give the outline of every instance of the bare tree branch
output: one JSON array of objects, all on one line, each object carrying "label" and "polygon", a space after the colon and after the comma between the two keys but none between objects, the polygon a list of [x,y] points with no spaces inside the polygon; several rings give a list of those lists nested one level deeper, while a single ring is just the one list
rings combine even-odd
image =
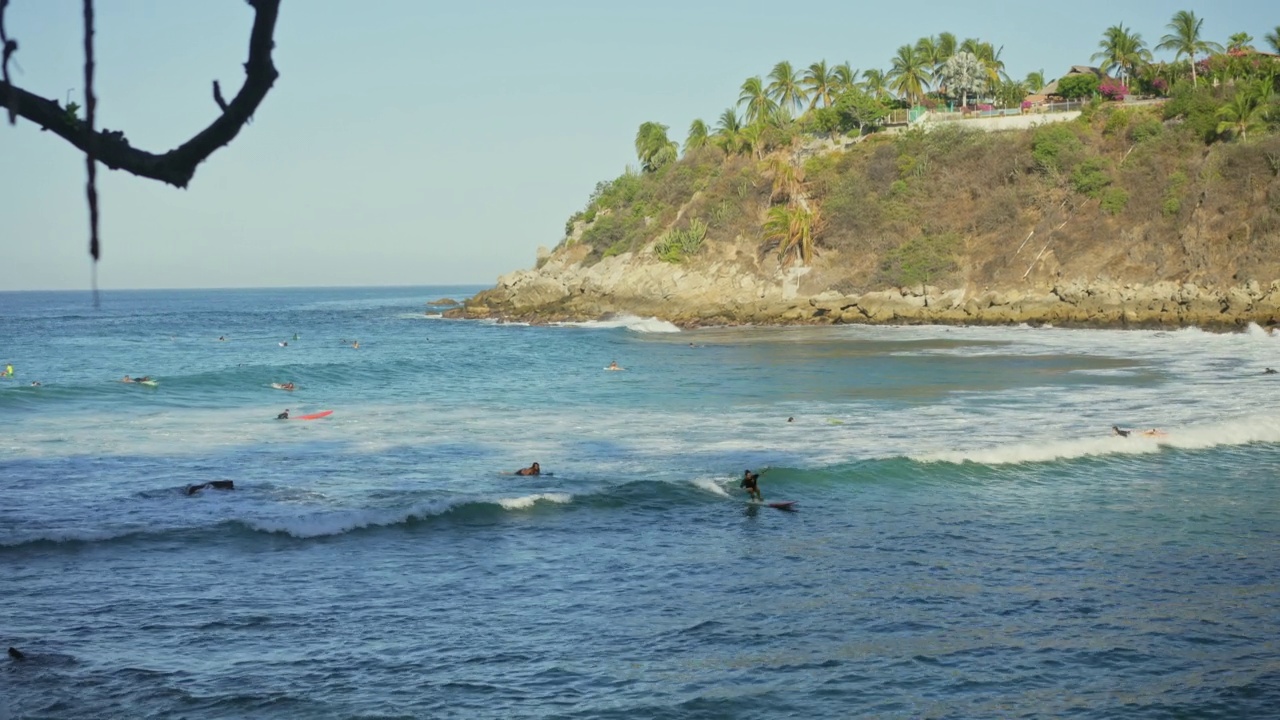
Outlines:
[{"label": "bare tree branch", "polygon": [[[5,31],[4,18],[9,0],[0,0],[0,78],[5,85],[9,84],[9,62],[12,55],[19,48],[16,40],[9,39]],[[16,124],[16,110],[11,100],[5,104],[8,111],[10,125]]]},{"label": "bare tree branch", "polygon": [[[69,113],[54,100],[43,98],[11,84],[7,78],[0,82],[0,106],[8,106],[16,115],[27,119],[56,134],[86,153],[92,149],[97,161],[111,168],[185,188],[193,176],[198,165],[218,149],[230,143],[251,118],[279,75],[272,61],[273,39],[280,0],[247,0],[256,12],[251,33],[244,85],[215,121],[184,144],[163,154],[156,154],[132,147],[122,132],[96,131]],[[0,0],[1,11],[8,0]]]},{"label": "bare tree branch", "polygon": [[95,141],[94,132],[96,101],[93,91],[93,84],[95,64],[93,48],[94,22],[93,0],[83,0],[85,62],[84,66],[86,111],[85,136],[85,149],[88,181],[86,187],[91,229],[90,253],[95,263],[100,259],[99,222],[96,181]]}]

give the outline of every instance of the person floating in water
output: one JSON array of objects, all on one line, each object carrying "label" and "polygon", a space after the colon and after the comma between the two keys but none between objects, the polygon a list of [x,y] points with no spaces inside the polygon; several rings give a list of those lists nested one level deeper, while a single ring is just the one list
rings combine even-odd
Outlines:
[{"label": "person floating in water", "polygon": [[354,349],[359,349],[360,345],[359,341],[357,340],[353,342],[352,347]]},{"label": "person floating in water", "polygon": [[196,494],[205,489],[212,488],[222,490],[234,490],[234,483],[230,480],[217,480],[200,484],[187,486],[185,493],[189,496]]},{"label": "person floating in water", "polygon": [[1167,433],[1163,431],[1156,428],[1150,428],[1150,429],[1142,431],[1141,435],[1145,437],[1163,437],[1167,436]]},{"label": "person floating in water", "polygon": [[293,391],[297,388],[293,382],[288,382],[279,385],[278,389],[289,391]]},{"label": "person floating in water", "polygon": [[523,476],[536,476],[541,475],[540,464],[534,461],[531,466],[517,470],[514,475]]},{"label": "person floating in water", "polygon": [[289,409],[287,409],[281,413],[277,415],[276,420],[285,420],[289,419]]},{"label": "person floating in water", "polygon": [[134,378],[133,380],[129,375],[127,375],[122,378],[121,382],[126,383],[131,383],[135,382]]},{"label": "person floating in water", "polygon": [[29,384],[34,387],[38,387],[42,384],[38,381],[33,381]]},{"label": "person floating in water", "polygon": [[288,346],[288,342],[286,341],[281,341],[279,344],[280,347],[286,347]]},{"label": "person floating in water", "polygon": [[758,487],[759,473],[753,473],[749,469],[744,470],[744,474],[739,487],[747,489],[750,499],[763,503],[763,497]]},{"label": "person floating in water", "polygon": [[225,336],[221,336],[217,339],[220,341],[226,341],[226,340]]},{"label": "person floating in water", "polygon": [[1276,374],[1277,372],[1278,371],[1273,368],[1267,367],[1263,372],[1263,374]]},{"label": "person floating in water", "polygon": [[12,364],[7,364],[2,372],[0,372],[0,377],[14,377],[14,369]]},{"label": "person floating in water", "polygon": [[605,369],[612,371],[620,371],[625,369],[617,364],[616,360],[610,363]]}]

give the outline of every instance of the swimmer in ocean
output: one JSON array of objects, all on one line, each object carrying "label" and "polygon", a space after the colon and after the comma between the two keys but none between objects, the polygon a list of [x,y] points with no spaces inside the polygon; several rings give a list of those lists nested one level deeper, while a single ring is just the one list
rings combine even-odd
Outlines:
[{"label": "swimmer in ocean", "polygon": [[611,361],[611,363],[605,368],[606,370],[615,371],[625,370],[625,368],[619,366],[616,361]]},{"label": "swimmer in ocean", "polygon": [[537,476],[541,474],[539,463],[535,462],[528,467],[516,471],[514,475],[525,476]]},{"label": "swimmer in ocean", "polygon": [[745,472],[739,487],[747,489],[750,499],[759,502],[763,502],[763,497],[758,487],[759,473],[752,473],[748,468]]}]

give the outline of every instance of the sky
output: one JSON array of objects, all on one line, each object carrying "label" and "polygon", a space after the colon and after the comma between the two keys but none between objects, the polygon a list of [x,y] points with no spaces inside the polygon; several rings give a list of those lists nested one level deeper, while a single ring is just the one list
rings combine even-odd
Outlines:
[{"label": "sky", "polygon": [[[897,47],[943,31],[993,42],[1015,79],[1039,69],[1051,80],[1075,64],[1088,64],[1106,27],[1121,21],[1155,46],[1176,10],[1191,10],[1204,19],[1204,36],[1219,42],[1241,30],[1261,39],[1280,23],[1280,14],[1262,0],[1077,0],[1053,4],[988,0],[870,3],[824,0],[788,5],[760,0],[616,2],[609,0],[368,0],[283,0],[273,56],[281,76],[248,127],[203,163],[185,191],[116,171],[99,171],[103,258],[97,270],[99,287],[106,289],[461,284],[493,284],[499,275],[535,265],[537,247],[560,243],[567,217],[583,207],[595,185],[635,165],[634,136],[641,122],[660,121],[680,143],[695,117],[711,123],[736,102],[742,81],[788,59],[799,70],[818,60],[886,70]],[[229,99],[242,83],[253,12],[243,0],[98,0],[96,25],[98,126],[124,131],[133,146],[162,153],[185,141],[217,117],[210,81],[218,79]],[[21,119],[16,127],[0,123],[0,290],[85,289],[91,280],[83,157],[63,140]],[[11,0],[5,28],[20,44],[12,70],[15,84],[39,95],[83,103],[81,3],[74,0]]]}]

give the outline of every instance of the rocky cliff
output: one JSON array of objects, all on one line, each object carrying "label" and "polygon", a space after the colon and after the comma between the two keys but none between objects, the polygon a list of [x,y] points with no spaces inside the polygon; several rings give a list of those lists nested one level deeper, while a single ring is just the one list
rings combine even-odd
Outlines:
[{"label": "rocky cliff", "polygon": [[[1122,327],[1185,326],[1225,329],[1253,322],[1267,327],[1280,321],[1280,136],[1209,146],[1158,110],[1105,109],[1062,127],[988,134],[956,129],[881,138],[850,145],[798,142],[777,157],[759,158],[688,157],[656,174],[604,183],[554,251],[540,251],[536,268],[512,272],[450,314],[537,322],[591,319],[614,312],[656,316],[684,326],[756,323],[1032,323]],[[791,194],[821,218],[810,258],[769,231],[771,212]],[[706,236],[677,253],[668,252],[674,232]]]}]

